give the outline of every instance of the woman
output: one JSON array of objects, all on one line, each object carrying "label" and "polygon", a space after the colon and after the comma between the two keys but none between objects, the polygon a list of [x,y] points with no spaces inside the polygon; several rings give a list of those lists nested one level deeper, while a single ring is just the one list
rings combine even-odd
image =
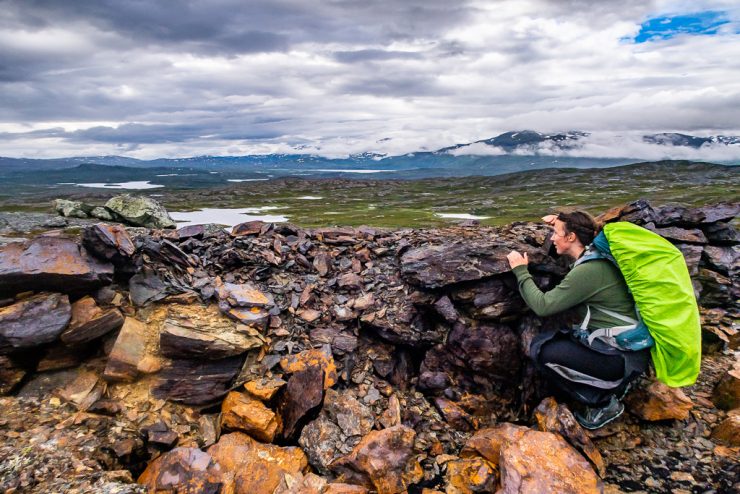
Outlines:
[{"label": "woman", "polygon": [[548,316],[575,307],[584,323],[572,330],[561,329],[537,335],[531,346],[531,357],[550,382],[585,407],[576,413],[576,418],[585,428],[596,429],[614,420],[624,412],[624,406],[620,401],[631,381],[647,370],[650,359],[649,349],[631,352],[616,348],[598,338],[589,342],[588,335],[596,329],[624,326],[627,321],[635,322],[635,305],[620,271],[612,262],[590,253],[589,246],[599,231],[595,220],[583,211],[546,216],[541,219],[553,228],[551,239],[559,255],[567,255],[577,262],[557,287],[543,293],[537,286],[528,270],[528,257],[514,250],[506,257],[517,279],[521,297],[538,316]]}]

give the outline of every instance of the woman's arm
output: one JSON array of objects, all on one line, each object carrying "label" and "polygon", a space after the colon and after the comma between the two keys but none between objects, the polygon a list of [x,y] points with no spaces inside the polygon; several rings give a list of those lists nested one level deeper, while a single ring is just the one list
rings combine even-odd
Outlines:
[{"label": "woman's arm", "polygon": [[568,273],[562,281],[554,288],[547,292],[542,292],[536,284],[526,265],[519,265],[514,268],[513,272],[517,278],[520,294],[529,307],[539,316],[543,317],[559,313],[586,301],[600,290],[599,281],[600,277],[593,272],[594,262],[578,265]]}]

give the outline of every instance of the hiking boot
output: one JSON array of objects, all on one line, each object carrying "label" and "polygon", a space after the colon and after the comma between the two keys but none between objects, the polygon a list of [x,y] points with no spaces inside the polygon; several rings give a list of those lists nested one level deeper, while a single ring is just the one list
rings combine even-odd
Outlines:
[{"label": "hiking boot", "polygon": [[587,429],[592,430],[600,428],[621,416],[624,411],[624,405],[613,395],[608,404],[602,407],[585,407],[584,412],[576,412],[575,416],[580,425]]}]

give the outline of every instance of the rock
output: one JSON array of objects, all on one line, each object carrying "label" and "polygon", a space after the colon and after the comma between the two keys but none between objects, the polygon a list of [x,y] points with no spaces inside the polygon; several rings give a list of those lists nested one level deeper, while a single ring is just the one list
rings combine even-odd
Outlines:
[{"label": "rock", "polygon": [[738,244],[739,240],[737,232],[731,224],[720,222],[701,226],[708,240],[711,244],[726,245],[734,245]]},{"label": "rock", "polygon": [[55,199],[53,202],[53,206],[56,212],[65,217],[82,218],[88,218],[93,207],[80,201],[73,201],[62,199]]},{"label": "rock", "polygon": [[220,302],[231,307],[260,308],[265,308],[274,305],[268,297],[262,292],[251,284],[242,284],[224,283],[217,287],[217,292]]},{"label": "rock", "polygon": [[714,390],[712,396],[712,401],[716,407],[725,410],[731,410],[740,407],[740,363],[736,363],[733,369],[728,370],[721,378]]},{"label": "rock", "polygon": [[226,316],[242,325],[254,328],[260,331],[264,331],[269,321],[270,315],[268,311],[256,307],[248,308],[240,308],[229,308],[223,312]]},{"label": "rock", "polygon": [[136,249],[128,233],[124,227],[120,225],[111,225],[101,223],[85,228],[82,233],[82,244],[88,251],[96,257],[103,260],[112,262],[114,265],[119,266],[129,263],[136,250]]},{"label": "rock", "polygon": [[404,278],[411,284],[428,289],[436,289],[465,281],[479,280],[511,271],[506,256],[512,249],[527,253],[532,265],[551,265],[555,262],[543,252],[528,245],[505,242],[483,245],[470,242],[462,243],[428,246],[408,250],[400,257],[401,271]]},{"label": "rock", "polygon": [[107,201],[105,207],[117,217],[131,225],[157,229],[170,228],[175,228],[176,224],[169,216],[166,210],[163,206],[153,199],[146,197],[123,194],[112,198]]},{"label": "rock", "polygon": [[690,276],[694,277],[698,274],[699,266],[702,256],[702,254],[706,246],[685,244],[676,244],[675,246],[680,250],[684,257]]},{"label": "rock", "polygon": [[326,480],[312,473],[304,475],[300,473],[294,474],[285,474],[277,488],[273,492],[273,494],[293,494],[297,493],[304,494],[321,494],[325,492],[327,485]]},{"label": "rock", "polygon": [[354,273],[345,273],[337,278],[337,283],[339,287],[350,291],[357,290],[361,290],[364,284],[362,277]]},{"label": "rock", "polygon": [[203,239],[204,237],[221,234],[225,231],[222,226],[217,224],[209,223],[210,224],[190,225],[182,227],[177,230],[177,235],[180,240],[184,240],[192,238],[199,239]]},{"label": "rock", "polygon": [[328,485],[322,494],[368,494],[368,489],[362,486],[350,484],[336,482]]},{"label": "rock", "polygon": [[734,286],[731,280],[727,277],[708,269],[700,268],[697,280],[701,283],[702,289],[701,297],[699,301],[701,305],[708,308],[715,307],[733,307],[734,301],[739,295],[740,286]]},{"label": "rock", "polygon": [[168,492],[214,494],[228,492],[225,487],[233,483],[226,473],[210,455],[196,448],[182,448],[173,449],[152,461],[138,479],[137,482],[146,486],[149,492]]},{"label": "rock", "polygon": [[17,366],[16,362],[11,357],[5,356],[0,356],[0,396],[7,394],[13,391],[15,388],[22,380],[26,374],[25,370]]},{"label": "rock", "polygon": [[501,474],[500,493],[530,493],[548,492],[593,493],[601,492],[602,485],[589,463],[559,435],[547,432],[536,431],[511,424],[502,424],[496,427],[479,431],[467,442],[459,456],[468,458],[479,455],[498,467]]},{"label": "rock", "polygon": [[110,284],[113,276],[113,265],[99,260],[91,256],[72,239],[62,237],[40,236],[23,243],[11,243],[0,247],[0,296],[9,296],[25,291],[51,291],[74,295],[89,293],[102,286]]},{"label": "rock", "polygon": [[157,382],[152,392],[155,397],[169,400],[190,405],[201,405],[210,403],[223,397],[231,388],[232,383],[240,371],[245,360],[243,356],[235,356],[217,360],[205,361],[182,359],[174,359],[157,375]]},{"label": "rock", "polygon": [[96,373],[89,371],[81,370],[73,381],[63,388],[58,391],[58,395],[65,400],[75,405],[81,411],[86,411],[97,401],[101,398],[106,388],[105,383],[101,381]]},{"label": "rock", "polygon": [[740,214],[740,202],[725,202],[701,207],[696,209],[704,215],[704,223],[727,222],[731,221]]},{"label": "rock", "polygon": [[151,271],[145,270],[132,276],[129,281],[129,295],[132,303],[138,307],[142,307],[150,303],[165,299],[166,297],[176,292],[171,287],[163,282],[161,278]]},{"label": "rock", "polygon": [[543,400],[534,411],[534,415],[539,431],[550,432],[563,436],[570,444],[584,455],[593,465],[600,477],[604,476],[606,471],[604,462],[599,450],[595,447],[588,434],[579,424],[570,410],[565,405],[559,404],[551,396]]},{"label": "rock", "polygon": [[435,397],[433,401],[446,421],[448,423],[457,430],[468,431],[478,429],[478,420],[471,416],[460,407],[452,401],[442,397]]},{"label": "rock", "polygon": [[169,358],[196,358],[217,359],[242,354],[252,349],[261,347],[265,342],[264,338],[255,330],[247,326],[236,323],[222,316],[215,306],[205,307],[198,305],[190,306],[171,306],[162,327],[160,334],[160,348],[163,355]]},{"label": "rock", "polygon": [[298,434],[305,416],[321,405],[324,395],[325,373],[319,365],[309,365],[304,369],[294,372],[289,379],[284,391],[278,402],[278,410],[283,425],[282,438],[289,439]]},{"label": "rock", "polygon": [[245,391],[252,396],[264,402],[270,401],[286,384],[285,380],[277,378],[262,378],[250,381],[244,384]]},{"label": "rock", "polygon": [[301,371],[313,366],[318,366],[324,371],[324,390],[330,387],[337,383],[337,369],[332,355],[331,348],[327,344],[320,348],[308,350],[283,358],[280,362],[280,367],[287,373],[293,373]]},{"label": "rock", "polygon": [[145,434],[149,445],[164,449],[169,449],[175,446],[179,439],[178,434],[170,429],[164,422],[159,421],[151,425],[143,428],[140,430]]},{"label": "rock", "polygon": [[714,246],[708,245],[704,247],[702,258],[707,265],[713,270],[730,277],[737,276],[740,272],[740,246]]},{"label": "rock", "polygon": [[414,430],[403,425],[398,426],[371,432],[362,439],[349,455],[337,460],[331,465],[331,469],[340,474],[339,482],[352,479],[351,483],[358,483],[377,490],[378,494],[394,494],[406,492],[411,484],[419,482],[424,474],[413,454],[413,445],[416,434]]},{"label": "rock", "polygon": [[225,429],[242,431],[263,442],[272,443],[279,428],[278,418],[274,412],[268,408],[260,401],[246,394],[232,391],[226,397],[222,404],[221,411],[221,427]]},{"label": "rock", "polygon": [[41,293],[16,302],[11,305],[0,308],[0,354],[5,354],[15,351],[35,347],[56,340],[68,324],[71,318],[71,307],[67,296],[56,293]]},{"label": "rock", "polygon": [[77,345],[91,341],[111,332],[120,329],[124,322],[124,318],[119,310],[114,308],[105,311],[99,308],[93,298],[89,296],[85,296],[71,305],[71,319],[69,325],[61,334],[60,338],[66,345]]},{"label": "rock", "polygon": [[703,232],[699,228],[687,229],[676,227],[657,228],[652,224],[648,224],[644,227],[656,233],[662,237],[670,241],[694,244],[707,244],[708,241]]},{"label": "rock", "polygon": [[264,222],[257,220],[236,225],[232,228],[231,235],[234,236],[243,236],[256,235],[260,233],[265,226]]},{"label": "rock", "polygon": [[653,381],[649,385],[637,387],[627,395],[624,401],[631,413],[644,420],[653,421],[674,419],[683,420],[689,417],[689,412],[693,407],[693,403],[680,388],[672,388],[658,381]]},{"label": "rock", "polygon": [[713,430],[711,436],[713,440],[726,444],[731,447],[736,447],[740,446],[740,409],[735,409],[728,414],[727,418],[718,424]]},{"label": "rock", "polygon": [[321,253],[317,254],[314,258],[313,265],[316,270],[320,276],[325,277],[330,273],[331,269],[331,257],[326,253]]},{"label": "rock", "polygon": [[625,205],[615,207],[596,217],[597,222],[603,224],[615,221],[626,221],[640,225],[644,225],[651,222],[655,223],[658,219],[655,211],[647,200],[641,199]]},{"label": "rock", "polygon": [[459,367],[479,372],[485,372],[490,378],[499,379],[510,379],[518,373],[521,366],[521,358],[518,337],[508,326],[498,324],[482,325],[478,327],[472,327],[459,323],[449,333],[446,345],[447,351],[456,358],[456,363]]},{"label": "rock", "polygon": [[483,458],[476,457],[451,461],[446,463],[446,468],[445,481],[446,483],[445,494],[461,494],[490,493],[496,490],[498,479],[498,472],[495,466]]},{"label": "rock", "polygon": [[243,433],[236,432],[222,436],[218,442],[206,450],[220,466],[224,470],[233,474],[235,483],[234,494],[244,494],[271,493],[276,489],[285,474],[307,473],[308,462],[304,453],[298,447],[281,447],[269,444],[262,444]]},{"label": "rock", "polygon": [[116,219],[112,213],[104,207],[97,206],[93,207],[89,214],[91,218],[92,217],[104,221],[114,221]]},{"label": "rock", "polygon": [[654,209],[655,224],[659,227],[690,225],[695,225],[701,223],[705,218],[705,214],[697,209],[674,205],[666,205]]},{"label": "rock", "polygon": [[131,317],[126,317],[123,325],[119,333],[112,350],[108,357],[108,361],[103,376],[107,381],[117,381],[132,382],[138,378],[139,372],[137,366],[141,360],[143,360],[146,354],[146,336],[147,328],[146,324]]},{"label": "rock", "polygon": [[480,319],[497,319],[504,316],[523,314],[526,310],[526,305],[520,296],[515,279],[507,277],[498,277],[492,279],[479,282],[473,285],[455,289],[451,294],[454,301],[470,306],[471,315]]},{"label": "rock", "polygon": [[306,453],[312,466],[324,475],[329,475],[331,462],[350,453],[363,437],[372,430],[374,422],[373,414],[370,408],[360,402],[348,391],[340,393],[332,389],[327,389],[326,394],[321,412],[318,418],[305,426],[300,434],[299,443]]}]

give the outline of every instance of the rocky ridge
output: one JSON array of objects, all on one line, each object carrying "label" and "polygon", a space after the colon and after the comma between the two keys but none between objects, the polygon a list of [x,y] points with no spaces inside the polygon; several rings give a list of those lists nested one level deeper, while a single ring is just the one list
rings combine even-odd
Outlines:
[{"label": "rocky ridge", "polygon": [[[230,233],[202,226],[148,232],[103,224],[86,227],[79,241],[52,234],[0,248],[0,372],[6,414],[0,421],[0,487],[11,492],[139,492],[143,490],[181,492],[494,492],[543,492],[557,488],[568,492],[637,491],[729,492],[738,486],[738,371],[732,368],[737,343],[739,242],[732,224],[740,209],[737,203],[702,208],[654,207],[642,200],[602,214],[602,221],[631,221],[652,229],[675,243],[687,259],[701,307],[705,356],[699,383],[683,392],[645,381],[629,398],[631,415],[596,433],[587,433],[575,422],[568,408],[554,401],[525,358],[528,343],[540,328],[568,324],[568,314],[542,320],[529,313],[519,295],[504,256],[512,249],[529,252],[531,270],[541,287],[553,287],[567,270],[566,260],[552,257],[546,227],[519,222],[504,228],[481,228],[473,223],[437,230],[387,230],[368,228],[326,228],[310,230],[256,222],[239,225]],[[59,245],[73,262],[53,262]],[[58,457],[58,449],[73,452],[67,462]]]}]

